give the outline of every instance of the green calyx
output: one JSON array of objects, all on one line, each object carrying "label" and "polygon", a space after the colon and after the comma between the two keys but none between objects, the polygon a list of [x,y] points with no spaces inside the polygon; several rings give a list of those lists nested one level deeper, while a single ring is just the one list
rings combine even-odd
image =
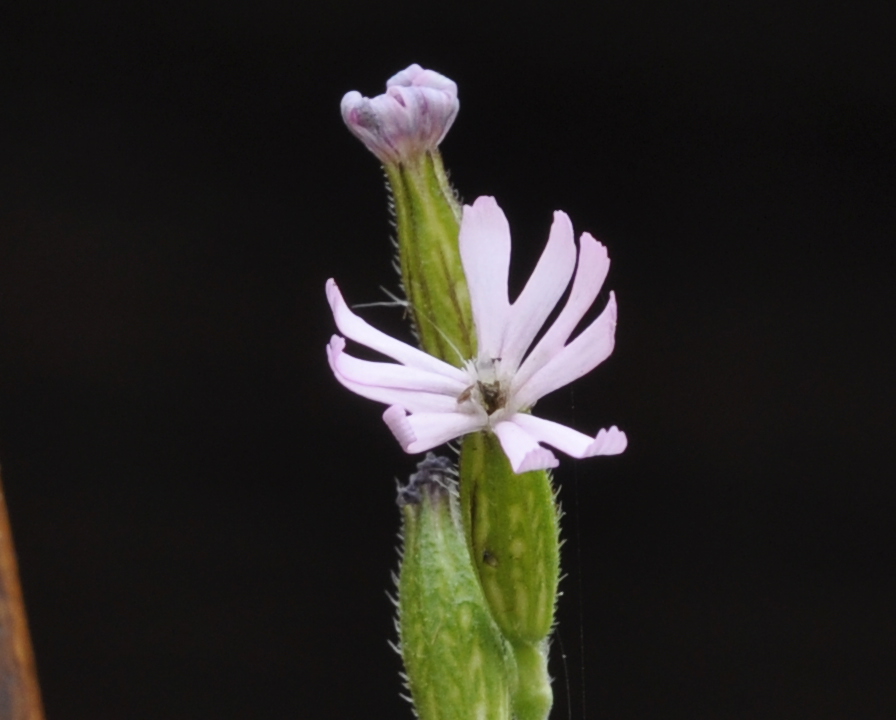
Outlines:
[{"label": "green calyx", "polygon": [[547,639],[552,629],[559,578],[559,514],[549,474],[544,470],[515,474],[496,436],[487,431],[466,435],[462,444],[460,468],[462,509],[469,551],[492,615],[513,649],[518,675],[517,691],[513,699],[514,717],[518,720],[546,720],[553,700],[547,665]]},{"label": "green calyx", "polygon": [[551,680],[547,666],[548,642],[546,640],[540,643],[518,643],[513,646],[514,656],[517,663],[518,681],[517,690],[513,698],[513,715],[516,720],[547,720],[554,700],[551,685]]},{"label": "green calyx", "polygon": [[403,506],[404,530],[404,548],[399,580],[399,623],[401,651],[415,708],[421,720],[471,720],[476,717],[491,720],[511,720],[513,713],[512,699],[516,689],[516,667],[513,653],[492,618],[470,561],[453,482],[436,474],[434,479],[416,483],[414,500]]},{"label": "green calyx", "polygon": [[427,352],[455,366],[461,366],[465,360],[475,356],[476,342],[468,289],[460,258],[458,242],[461,208],[447,178],[439,151],[432,150],[408,162],[385,166],[393,199],[402,280],[422,348]]},{"label": "green calyx", "polygon": [[462,444],[460,471],[461,475],[461,498],[470,552],[491,610],[504,635],[513,643],[538,644],[547,637],[553,624],[554,607],[559,579],[559,536],[558,513],[549,474],[543,470],[515,475],[496,436],[486,431],[467,435]]}]

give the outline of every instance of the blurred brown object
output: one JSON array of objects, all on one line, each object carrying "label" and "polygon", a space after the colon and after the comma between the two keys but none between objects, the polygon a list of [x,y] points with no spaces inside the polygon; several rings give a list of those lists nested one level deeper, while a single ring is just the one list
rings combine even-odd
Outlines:
[{"label": "blurred brown object", "polygon": [[0,477],[0,720],[44,720],[44,716],[22,593],[11,531],[2,482]]}]

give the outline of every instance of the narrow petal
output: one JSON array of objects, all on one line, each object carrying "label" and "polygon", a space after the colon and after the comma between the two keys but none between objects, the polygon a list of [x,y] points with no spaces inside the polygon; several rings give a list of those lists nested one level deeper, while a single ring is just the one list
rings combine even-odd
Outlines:
[{"label": "narrow petal", "polygon": [[383,418],[406,453],[417,453],[425,451],[483,427],[486,421],[484,415],[461,412],[416,412],[408,416],[404,407],[395,404],[384,411]]},{"label": "narrow petal", "polygon": [[456,403],[446,396],[374,386],[368,386],[353,382],[334,370],[334,376],[342,385],[356,394],[371,400],[388,405],[399,404],[413,412],[451,412],[457,407]]},{"label": "narrow petal", "polygon": [[514,422],[503,421],[495,424],[494,431],[497,435],[515,473],[519,474],[525,472],[555,467],[559,464],[555,456],[548,450],[540,446],[535,438]]},{"label": "narrow petal", "polygon": [[568,345],[563,348],[519,387],[513,387],[511,393],[513,410],[528,408],[541,397],[585,375],[609,356],[614,348],[617,308],[614,294],[610,293],[608,305],[597,319]]},{"label": "narrow petal", "polygon": [[509,226],[503,212],[492,197],[480,197],[470,206],[464,206],[459,237],[460,253],[469,288],[472,309],[478,340],[478,353],[480,358],[490,360],[500,357],[501,344],[510,307],[507,292],[511,242]]},{"label": "narrow petal", "polygon": [[454,378],[437,373],[394,363],[373,362],[359,359],[344,353],[345,341],[342,337],[334,334],[329,345],[333,355],[333,362],[341,374],[349,379],[361,384],[447,395],[455,399],[470,385],[470,381],[462,382]]},{"label": "narrow petal", "polygon": [[607,275],[610,265],[606,248],[589,234],[585,232],[580,239],[578,264],[570,295],[563,309],[552,325],[531,351],[517,373],[516,382],[521,386],[563,347],[576,327],[595,300]]},{"label": "narrow petal", "polygon": [[516,424],[537,440],[547,444],[575,458],[582,458],[600,455],[614,455],[623,452],[627,445],[627,437],[615,425],[608,429],[601,429],[594,438],[561,424],[523,413],[516,413],[507,420]]},{"label": "narrow petal", "polygon": [[616,426],[612,426],[608,429],[601,429],[596,436],[595,440],[589,448],[587,456],[606,455],[613,455],[622,453],[627,447],[627,437],[624,432],[620,430]]},{"label": "narrow petal", "polygon": [[344,300],[334,280],[330,279],[326,284],[327,297],[338,328],[348,338],[390,357],[407,366],[429,371],[464,382],[467,377],[463,371],[388,335],[374,328],[350,310]]},{"label": "narrow petal", "polygon": [[576,251],[572,223],[565,213],[558,211],[554,213],[554,219],[547,244],[537,264],[524,289],[511,307],[500,356],[504,366],[515,370],[519,367],[520,361],[568,285],[576,263]]},{"label": "narrow petal", "polygon": [[[344,373],[347,359],[362,362],[343,353],[344,340],[336,335],[327,348],[328,361],[336,379],[344,386],[353,392],[369,399],[389,405],[399,404],[413,412],[455,412],[458,406],[455,397],[443,394],[366,384],[355,379],[349,363],[349,374]],[[337,337],[342,343],[342,348],[335,341]]]}]

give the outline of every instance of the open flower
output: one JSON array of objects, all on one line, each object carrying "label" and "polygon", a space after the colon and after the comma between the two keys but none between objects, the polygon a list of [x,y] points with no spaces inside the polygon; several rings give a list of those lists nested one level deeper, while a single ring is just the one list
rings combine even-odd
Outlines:
[{"label": "open flower", "polygon": [[[461,257],[469,288],[478,344],[478,355],[457,368],[377,330],[350,311],[333,279],[327,281],[327,295],[338,329],[347,337],[394,359],[397,363],[363,361],[346,354],[344,338],[334,334],[327,348],[329,363],[338,381],[355,393],[390,406],[382,416],[406,452],[419,453],[471,432],[487,429],[496,433],[515,473],[557,466],[556,458],[541,442],[576,458],[622,453],[628,443],[625,434],[614,426],[591,437],[563,425],[533,416],[528,412],[538,399],[586,374],[610,355],[614,345],[616,302],[612,292],[605,310],[570,342],[570,336],[596,298],[610,266],[605,247],[587,233],[581,235],[578,257],[571,222],[565,213],[556,211],[546,248],[520,296],[511,304],[508,298],[508,275],[511,243],[508,222],[493,197],[479,197],[472,206],[464,206],[459,239]],[[575,274],[565,307],[537,343],[532,343]]]},{"label": "open flower", "polygon": [[433,70],[426,70],[414,63],[388,80],[386,93],[372,98],[366,98],[356,91],[349,92],[342,98],[341,111],[347,127],[385,164],[404,162],[436,148],[452,125],[459,109],[456,83]]}]

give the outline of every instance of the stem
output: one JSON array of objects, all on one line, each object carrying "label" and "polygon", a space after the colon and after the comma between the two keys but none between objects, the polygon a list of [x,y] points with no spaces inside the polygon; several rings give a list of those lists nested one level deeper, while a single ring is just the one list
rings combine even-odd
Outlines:
[{"label": "stem", "polygon": [[28,627],[12,536],[1,478],[0,479],[0,717],[9,720],[45,720],[37,677],[36,668]]}]

